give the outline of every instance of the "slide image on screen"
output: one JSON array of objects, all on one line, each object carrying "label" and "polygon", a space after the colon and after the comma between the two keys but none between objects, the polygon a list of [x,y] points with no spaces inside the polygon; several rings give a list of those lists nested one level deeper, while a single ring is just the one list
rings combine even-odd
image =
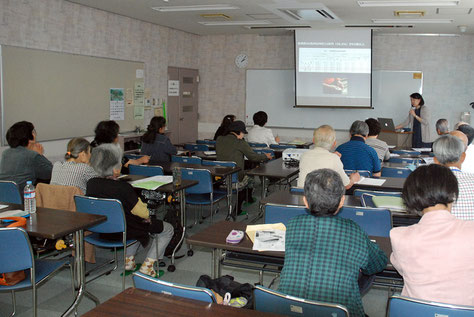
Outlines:
[{"label": "slide image on screen", "polygon": [[341,30],[299,30],[295,31],[296,83],[296,106],[319,107],[371,107],[371,40],[372,36],[370,30]]}]

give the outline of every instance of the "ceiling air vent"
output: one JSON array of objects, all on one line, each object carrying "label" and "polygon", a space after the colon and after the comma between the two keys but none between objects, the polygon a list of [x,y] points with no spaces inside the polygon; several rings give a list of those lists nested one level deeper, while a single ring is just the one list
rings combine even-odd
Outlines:
[{"label": "ceiling air vent", "polygon": [[246,26],[246,28],[254,30],[269,29],[300,29],[311,28],[311,26],[305,26],[301,25],[293,26],[295,25],[292,25],[288,26]]},{"label": "ceiling air vent", "polygon": [[334,14],[327,9],[277,9],[292,19],[299,21],[324,22],[331,22],[337,19]]},{"label": "ceiling air vent", "polygon": [[413,28],[413,25],[345,25],[346,28],[385,28]]}]

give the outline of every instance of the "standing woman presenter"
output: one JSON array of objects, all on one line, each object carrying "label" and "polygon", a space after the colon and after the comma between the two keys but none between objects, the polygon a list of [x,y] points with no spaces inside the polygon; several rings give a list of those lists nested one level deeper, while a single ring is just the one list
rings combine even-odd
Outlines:
[{"label": "standing woman presenter", "polygon": [[406,120],[395,128],[398,129],[405,127],[411,127],[413,132],[412,139],[412,148],[431,148],[432,144],[431,133],[430,111],[424,104],[423,97],[418,93],[414,93],[410,95],[411,107],[408,116]]}]

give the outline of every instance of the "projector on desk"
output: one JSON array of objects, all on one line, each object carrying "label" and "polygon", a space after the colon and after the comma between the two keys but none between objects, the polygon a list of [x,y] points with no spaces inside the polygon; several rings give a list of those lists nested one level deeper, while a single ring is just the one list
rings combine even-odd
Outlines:
[{"label": "projector on desk", "polygon": [[309,150],[310,149],[291,148],[287,148],[289,149],[285,149],[282,153],[282,158],[284,162],[298,161],[299,163],[302,154]]}]

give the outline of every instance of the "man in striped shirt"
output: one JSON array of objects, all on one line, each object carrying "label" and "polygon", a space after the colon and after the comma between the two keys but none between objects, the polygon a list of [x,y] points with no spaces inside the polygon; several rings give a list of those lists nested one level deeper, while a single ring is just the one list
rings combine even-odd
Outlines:
[{"label": "man in striped shirt", "polygon": [[466,156],[465,152],[467,144],[467,139],[466,135],[459,131],[454,131],[449,134],[439,137],[433,144],[433,151],[435,156],[434,160],[435,162],[450,168],[456,177],[458,182],[459,192],[458,198],[453,205],[451,213],[457,218],[464,220],[474,220],[474,174],[463,172],[461,170],[461,166]]}]

